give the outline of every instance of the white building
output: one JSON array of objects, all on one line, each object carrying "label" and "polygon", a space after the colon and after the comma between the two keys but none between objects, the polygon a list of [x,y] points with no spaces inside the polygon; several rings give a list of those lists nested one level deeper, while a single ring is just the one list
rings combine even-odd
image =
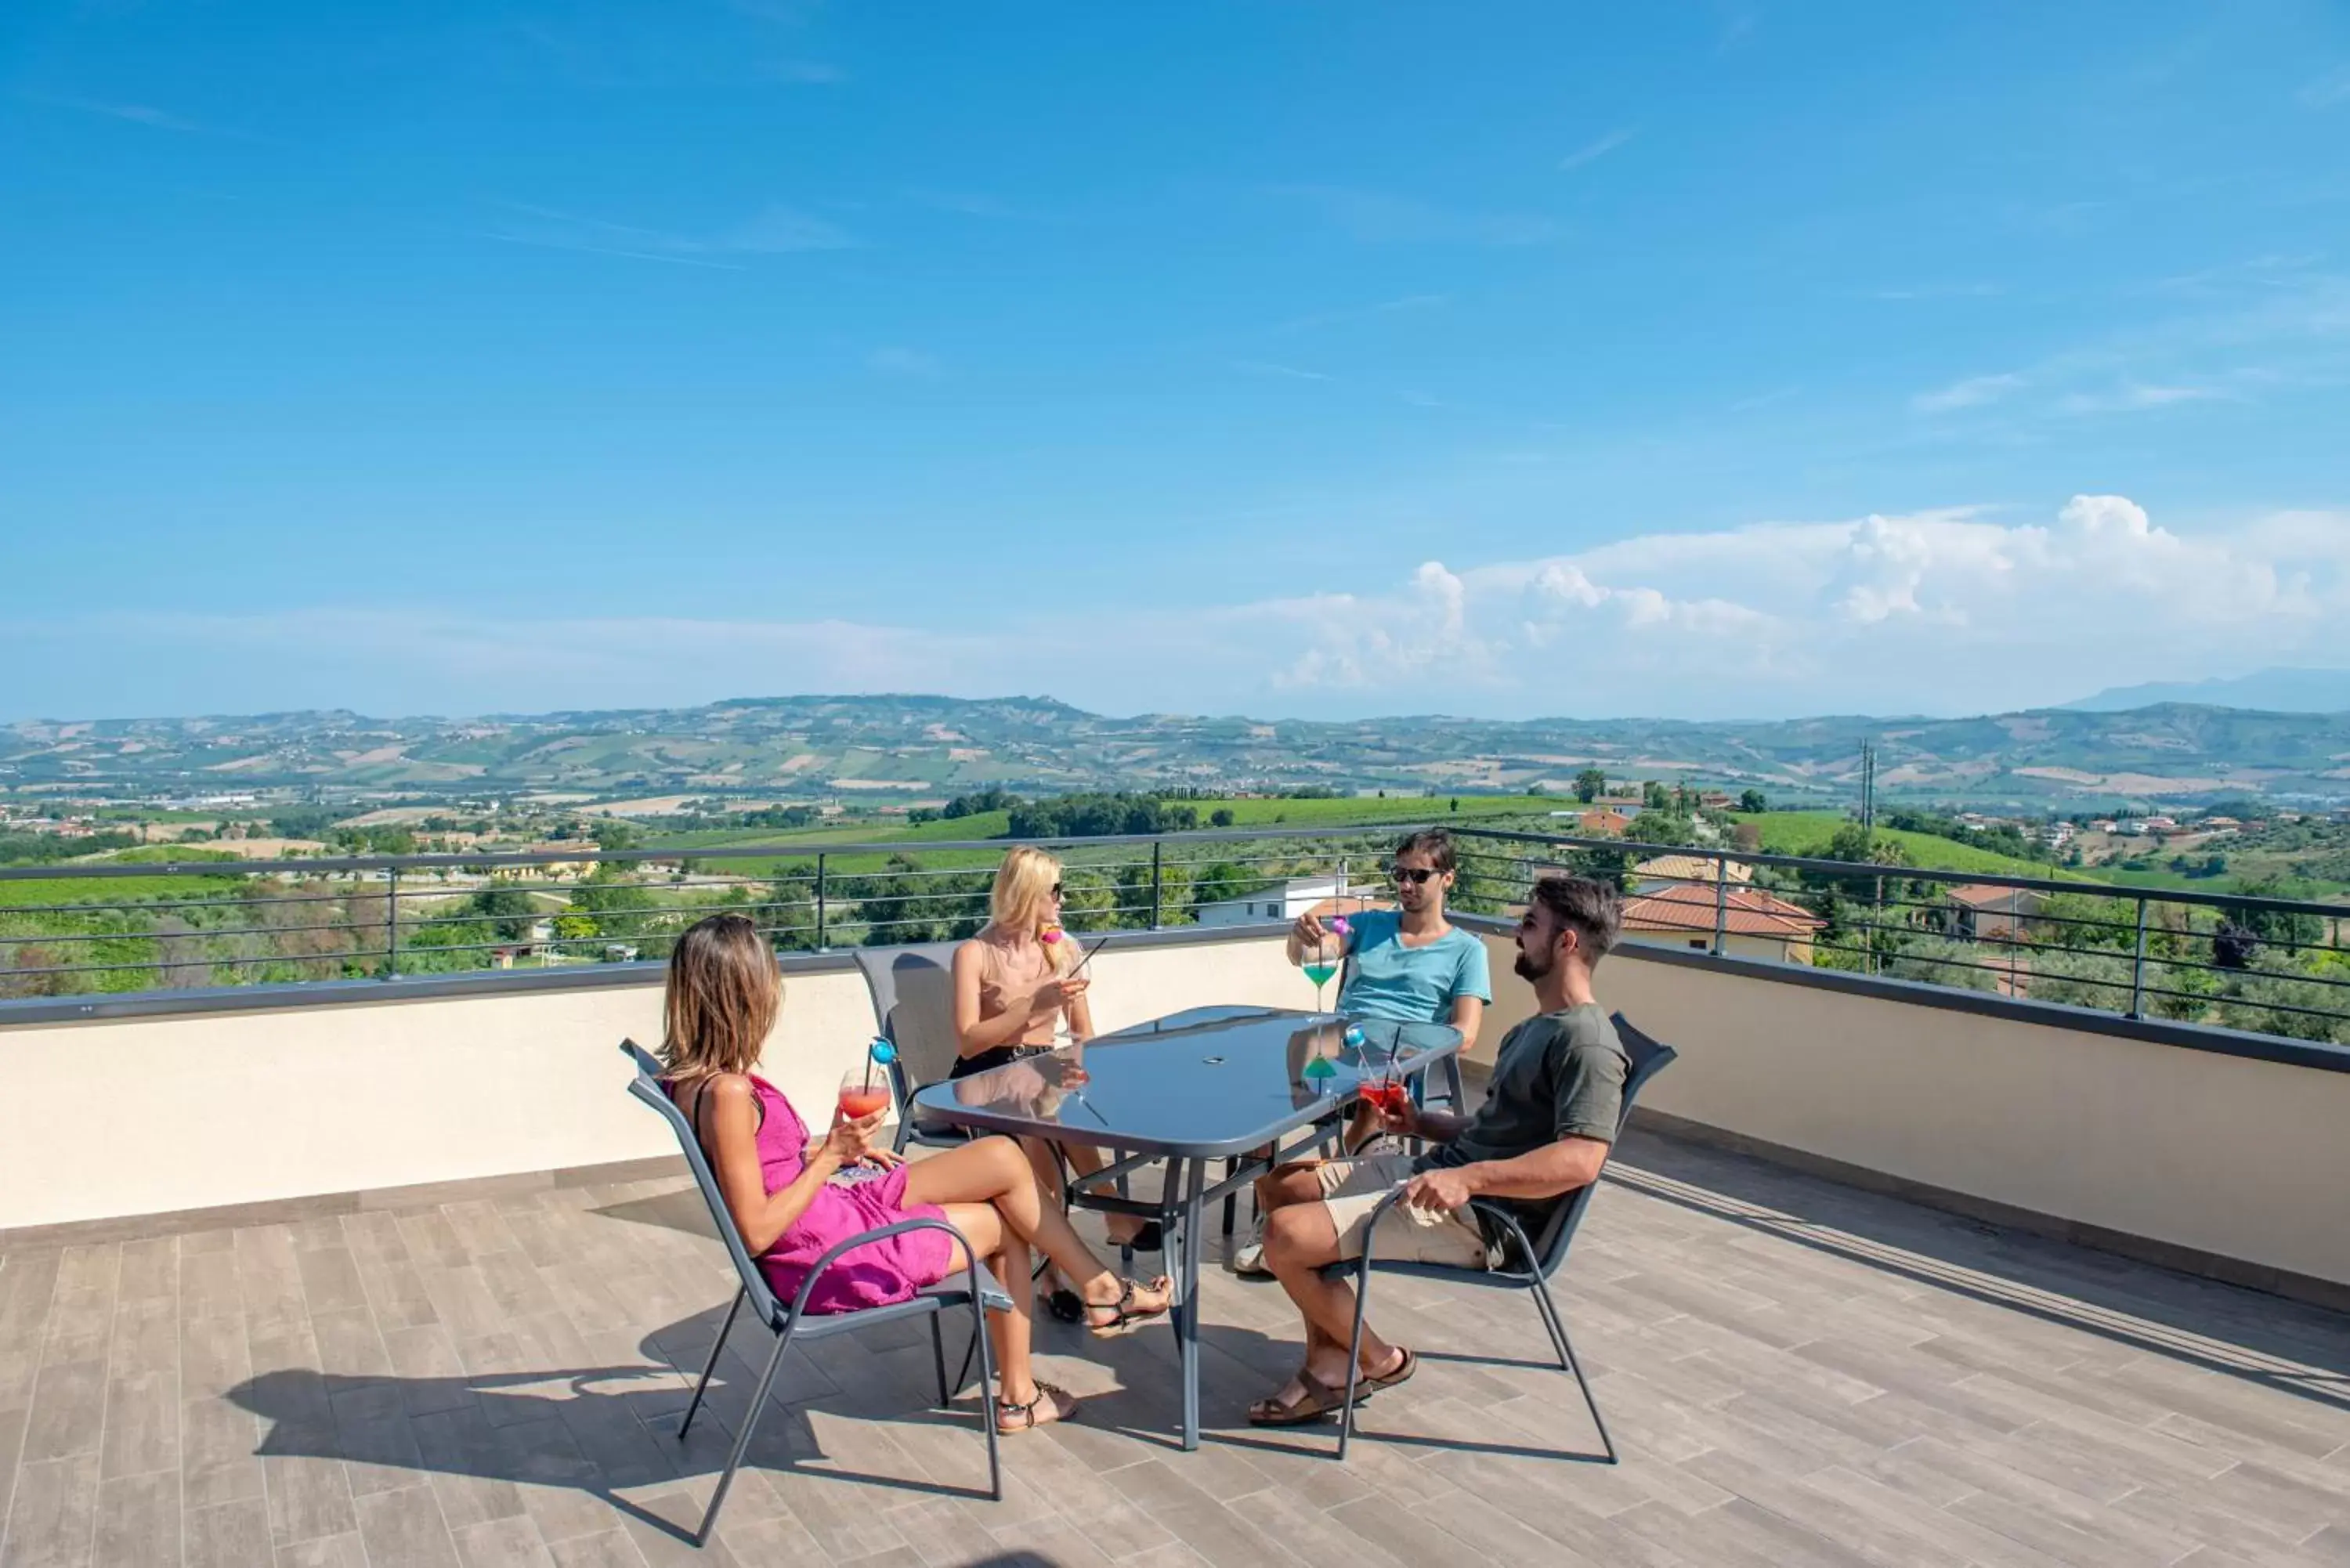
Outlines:
[{"label": "white building", "polygon": [[1241,896],[1199,906],[1197,919],[1201,926],[1230,926],[1279,921],[1286,924],[1318,906],[1336,902],[1343,906],[1386,904],[1386,888],[1376,883],[1347,881],[1335,874],[1315,877],[1295,877],[1270,885]]}]

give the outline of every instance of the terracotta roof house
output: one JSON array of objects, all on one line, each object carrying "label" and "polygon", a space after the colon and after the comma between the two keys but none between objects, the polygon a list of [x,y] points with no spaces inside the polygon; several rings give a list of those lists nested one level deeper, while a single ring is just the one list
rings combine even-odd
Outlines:
[{"label": "terracotta roof house", "polygon": [[1655,857],[1634,867],[1637,890],[1644,894],[1666,887],[1700,883],[1710,886],[1721,877],[1725,863],[1730,881],[1734,885],[1751,883],[1753,872],[1750,864],[1690,854],[1672,854]]},{"label": "terracotta roof house", "polygon": [[[1761,888],[1731,885],[1721,897],[1721,914],[1726,954],[1801,963],[1811,962],[1813,940],[1826,922],[1807,909]],[[1622,929],[1625,940],[1710,950],[1717,920],[1717,888],[1685,884],[1632,896],[1624,906]]]},{"label": "terracotta roof house", "polygon": [[2024,935],[2023,922],[2044,912],[2045,896],[2035,891],[1989,885],[1965,885],[1950,888],[1947,894],[1951,909],[1950,933],[1960,940],[1982,941],[2017,940]]}]

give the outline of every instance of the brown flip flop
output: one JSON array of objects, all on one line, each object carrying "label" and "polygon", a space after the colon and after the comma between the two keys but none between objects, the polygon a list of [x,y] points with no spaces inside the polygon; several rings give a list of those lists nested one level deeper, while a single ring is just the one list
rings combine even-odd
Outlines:
[{"label": "brown flip flop", "polygon": [[1333,1388],[1303,1368],[1295,1375],[1304,1397],[1284,1405],[1269,1397],[1249,1407],[1248,1419],[1253,1426],[1274,1428],[1297,1427],[1311,1424],[1338,1411],[1345,1403],[1344,1391]]},{"label": "brown flip flop", "polygon": [[1400,1361],[1391,1372],[1376,1376],[1363,1373],[1357,1379],[1357,1403],[1378,1390],[1392,1387],[1408,1381],[1417,1370],[1419,1363],[1416,1355],[1407,1347],[1398,1345]]}]

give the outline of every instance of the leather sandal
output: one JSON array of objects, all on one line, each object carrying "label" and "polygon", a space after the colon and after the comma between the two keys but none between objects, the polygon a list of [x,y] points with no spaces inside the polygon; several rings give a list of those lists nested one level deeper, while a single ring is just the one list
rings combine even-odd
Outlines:
[{"label": "leather sandal", "polygon": [[[1039,1382],[1035,1397],[1024,1404],[1016,1404],[998,1397],[995,1402],[996,1429],[1002,1436],[1032,1429],[1039,1426],[1073,1418],[1081,1403],[1073,1396],[1055,1386]],[[1047,1407],[1050,1412],[1039,1419],[1039,1407]]]},{"label": "leather sandal", "polygon": [[[1338,1411],[1345,1403],[1344,1391],[1328,1386],[1302,1367],[1295,1376],[1302,1391],[1299,1398],[1284,1404],[1271,1397],[1254,1402],[1246,1412],[1253,1426],[1274,1428],[1296,1427],[1315,1423]],[[1362,1398],[1358,1388],[1357,1403]]]},{"label": "leather sandal", "polygon": [[1395,1346],[1399,1359],[1390,1371],[1375,1376],[1368,1373],[1358,1374],[1357,1381],[1357,1403],[1378,1390],[1392,1387],[1409,1380],[1418,1369],[1418,1357],[1408,1347]]},{"label": "leather sandal", "polygon": [[[1166,1316],[1172,1303],[1153,1308],[1138,1308],[1134,1303],[1139,1282],[1129,1278],[1121,1282],[1121,1294],[1115,1303],[1087,1303],[1086,1311],[1088,1332],[1097,1338],[1115,1337],[1129,1332],[1136,1326]],[[1170,1288],[1171,1282],[1162,1274],[1150,1288],[1164,1292]],[[1097,1319],[1093,1314],[1107,1312],[1112,1314],[1107,1320]]]}]

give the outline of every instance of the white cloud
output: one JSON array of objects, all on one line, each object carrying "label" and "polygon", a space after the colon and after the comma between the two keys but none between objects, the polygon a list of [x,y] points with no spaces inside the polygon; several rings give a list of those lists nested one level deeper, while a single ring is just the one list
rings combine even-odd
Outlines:
[{"label": "white cloud", "polygon": [[[2156,525],[2142,507],[2121,496],[2075,496],[2049,524],[1999,523],[1963,508],[1826,524],[1763,524],[1722,533],[1635,536],[1579,555],[1458,569],[1430,561],[1391,595],[1284,600],[1238,612],[1305,629],[1310,640],[1281,667],[1277,685],[1289,691],[1333,688],[1365,696],[1451,685],[1481,711],[1669,712],[1976,710],[2050,701],[2158,670],[2198,672],[2241,657],[2325,657],[2330,628],[2350,607],[2350,514],[2288,513],[2219,534],[2184,535]],[[1544,702],[1544,665],[1563,657],[1573,677]],[[1609,699],[1595,710],[1584,687],[1603,676]]]},{"label": "white cloud", "polygon": [[1968,377],[1939,389],[1918,394],[1910,400],[1914,410],[1926,413],[1946,412],[1992,403],[2025,385],[2025,378],[2014,372]]},{"label": "white cloud", "polygon": [[1236,360],[1232,362],[1232,368],[1246,374],[1303,380],[1330,382],[1337,379],[1328,374],[1273,361],[1256,360]]},{"label": "white cloud", "polygon": [[2078,414],[2137,411],[2187,402],[2223,398],[2226,394],[2213,389],[2192,386],[2166,386],[2126,383],[2113,390],[2100,393],[2078,392],[2066,395],[2055,405],[2059,413]]},{"label": "white cloud", "polygon": [[1558,167],[1563,171],[1569,171],[1594,162],[1630,142],[1637,133],[1632,130],[1619,128],[1607,132],[1565,157]]},{"label": "white cloud", "polygon": [[2350,511],[2285,511],[2185,533],[2164,526],[2126,496],[2081,494],[2038,521],[1951,508],[1826,522],[1767,522],[1708,533],[1635,533],[1587,550],[1469,565],[1429,559],[1386,588],[1157,607],[1076,602],[1050,610],[926,612],[920,626],[639,616],[536,620],[506,609],[333,608],[243,616],[104,615],[0,623],[0,652],[27,675],[14,700],[66,717],[64,676],[99,654],[137,676],[109,712],[245,711],[305,705],[459,712],[687,702],[749,692],[928,691],[971,697],[1040,691],[1101,711],[1726,716],[1991,711],[2065,700],[2105,686],[2206,675],[2267,663],[2340,664],[2339,628],[2350,613]]}]

